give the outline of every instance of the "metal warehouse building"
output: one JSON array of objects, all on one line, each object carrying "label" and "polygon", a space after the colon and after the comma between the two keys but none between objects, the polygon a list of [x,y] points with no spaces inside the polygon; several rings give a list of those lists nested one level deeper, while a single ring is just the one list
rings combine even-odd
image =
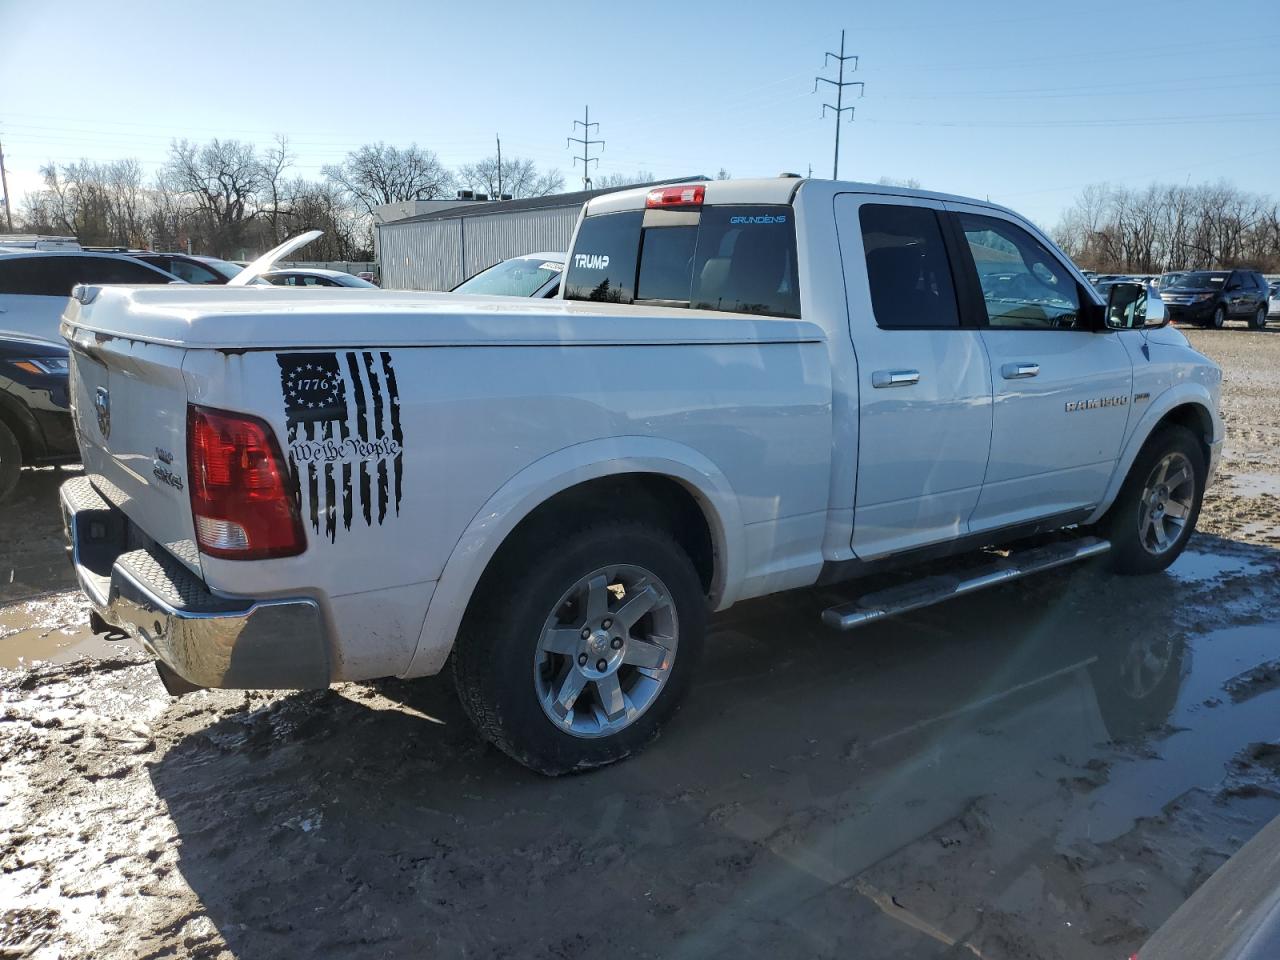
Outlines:
[{"label": "metal warehouse building", "polygon": [[[381,284],[384,289],[448,290],[473,274],[504,259],[535,252],[567,250],[582,204],[594,197],[650,183],[634,185],[516,200],[484,201],[460,201],[437,210],[375,225]],[[701,176],[658,181],[664,184],[706,180]]]}]

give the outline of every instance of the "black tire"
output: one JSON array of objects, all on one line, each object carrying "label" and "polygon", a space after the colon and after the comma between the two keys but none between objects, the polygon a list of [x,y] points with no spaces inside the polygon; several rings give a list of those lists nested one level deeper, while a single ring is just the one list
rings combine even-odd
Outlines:
[{"label": "black tire", "polygon": [[1220,330],[1224,328],[1227,317],[1225,307],[1220,305],[1215,308],[1213,313],[1211,323],[1214,328]]},{"label": "black tire", "polygon": [[1268,309],[1265,305],[1259,307],[1255,313],[1251,325],[1256,330],[1264,330],[1267,324],[1267,319]]},{"label": "black tire", "polygon": [[[611,764],[636,752],[653,739],[684,697],[701,650],[707,616],[707,604],[700,579],[689,557],[666,530],[630,518],[591,522],[567,520],[543,525],[504,550],[483,577],[462,624],[452,656],[454,680],[463,707],[481,735],[524,766],[548,776]],[[629,725],[615,733],[587,739],[568,732],[551,721],[535,688],[535,667],[542,628],[568,589],[592,572],[616,564],[635,565],[653,573],[668,590],[678,623],[678,644],[665,681],[652,702]]]},{"label": "black tire", "polygon": [[0,421],[0,501],[5,500],[17,485],[23,464],[23,455],[18,439],[6,424]]},{"label": "black tire", "polygon": [[[1115,502],[1110,509],[1102,525],[1111,542],[1110,563],[1115,572],[1125,575],[1142,575],[1158,572],[1168,567],[1181,553],[1195,527],[1202,503],[1207,473],[1204,451],[1198,438],[1187,428],[1172,424],[1161,428],[1149,438],[1134,462]],[[1155,554],[1143,543],[1143,519],[1147,507],[1142,496],[1154,471],[1170,454],[1181,454],[1191,467],[1193,488],[1188,516],[1179,532],[1161,552]]]}]

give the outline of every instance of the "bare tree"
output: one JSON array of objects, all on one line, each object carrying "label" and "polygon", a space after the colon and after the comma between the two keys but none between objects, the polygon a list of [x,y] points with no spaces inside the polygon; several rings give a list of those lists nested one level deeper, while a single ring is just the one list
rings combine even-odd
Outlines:
[{"label": "bare tree", "polygon": [[324,177],[344,190],[354,204],[370,215],[376,205],[411,200],[427,200],[443,196],[452,188],[453,177],[433,152],[413,144],[403,149],[380,143],[365,145],[349,153],[344,163],[322,167]]},{"label": "bare tree", "polygon": [[922,186],[920,182],[917,178],[897,178],[886,176],[883,176],[876,182],[881,185],[918,189]]},{"label": "bare tree", "polygon": [[287,138],[283,135],[276,135],[273,146],[267,150],[262,163],[263,186],[262,191],[262,212],[270,226],[272,246],[279,244],[286,238],[282,231],[284,214],[290,200],[290,196],[286,188],[288,184],[284,176],[286,171],[292,164],[293,158],[289,152]]},{"label": "bare tree", "polygon": [[616,173],[593,176],[593,187],[597,189],[604,188],[611,188],[652,183],[657,179],[651,171],[638,171],[634,173]]},{"label": "bare tree", "polygon": [[518,157],[504,158],[499,169],[498,158],[494,155],[473,164],[463,166],[457,173],[458,182],[473,190],[486,193],[493,198],[508,193],[514,198],[545,196],[561,191],[565,185],[563,175],[557,170],[540,172],[532,160]]},{"label": "bare tree", "polygon": [[25,197],[22,218],[29,223],[29,229],[70,233],[86,244],[131,246],[142,242],[145,200],[142,166],[135,158],[103,163],[83,160],[60,166],[52,162],[41,169],[45,189]]},{"label": "bare tree", "polygon": [[213,140],[202,146],[183,140],[171,144],[170,158],[162,173],[170,189],[191,199],[208,232],[206,241],[212,250],[220,256],[229,256],[241,249],[245,239],[245,224],[257,214],[259,195],[266,183],[264,169],[253,145],[236,140]]},{"label": "bare tree", "polygon": [[1063,215],[1052,234],[1065,251],[1082,265],[1100,270],[1149,273],[1169,269],[1201,269],[1245,266],[1267,270],[1280,269],[1280,211],[1275,200],[1240,190],[1225,181],[1198,185],[1152,185],[1139,190],[1102,184],[1090,185]]},{"label": "bare tree", "polygon": [[291,199],[289,209],[284,218],[288,234],[292,235],[311,229],[320,229],[325,233],[307,247],[307,257],[318,260],[372,260],[372,239],[369,229],[369,218],[362,211],[351,208],[343,189],[331,181],[314,182],[299,178],[283,187]]}]

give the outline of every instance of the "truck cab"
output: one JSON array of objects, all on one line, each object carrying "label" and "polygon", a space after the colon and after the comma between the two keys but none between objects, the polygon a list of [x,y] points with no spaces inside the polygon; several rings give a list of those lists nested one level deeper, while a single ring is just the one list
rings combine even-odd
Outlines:
[{"label": "truck cab", "polygon": [[[1033,225],[1005,207],[906,188],[781,178],[666,187],[601,197],[585,205],[567,265],[563,298],[723,310],[750,315],[801,317],[824,328],[831,362],[834,443],[824,562],[871,561],[941,544],[952,548],[1095,520],[1118,488],[1117,468],[1136,431],[1153,423],[1151,397],[1165,395],[1190,363],[1203,401],[1219,382],[1216,367],[1165,326],[1160,300],[1127,290],[1129,299],[1110,310],[1081,272]],[[1207,402],[1193,413],[1211,467],[1221,433]]]}]

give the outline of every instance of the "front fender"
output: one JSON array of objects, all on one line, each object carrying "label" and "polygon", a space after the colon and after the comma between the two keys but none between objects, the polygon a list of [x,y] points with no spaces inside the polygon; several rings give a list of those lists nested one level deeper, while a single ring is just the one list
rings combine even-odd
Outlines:
[{"label": "front fender", "polygon": [[[1184,381],[1167,389],[1152,400],[1129,435],[1103,499],[1085,523],[1094,523],[1104,515],[1116,498],[1138,454],[1161,420],[1177,407],[1191,404],[1200,408],[1207,414],[1212,425],[1210,441],[1211,449],[1216,449],[1224,437],[1224,429],[1212,395],[1208,387],[1197,381]],[[1210,478],[1214,464],[1210,463]]]},{"label": "front fender", "polygon": [[621,474],[644,473],[664,476],[680,482],[696,497],[707,518],[717,559],[711,590],[712,605],[719,610],[734,603],[744,575],[744,530],[737,496],[725,476],[709,458],[690,447],[667,440],[648,437],[616,437],[575,444],[535,461],[505,483],[475,515],[451,551],[432,596],[414,655],[403,677],[435,674],[444,665],[473,592],[494,554],[521,521],[552,496],[583,482]]}]

